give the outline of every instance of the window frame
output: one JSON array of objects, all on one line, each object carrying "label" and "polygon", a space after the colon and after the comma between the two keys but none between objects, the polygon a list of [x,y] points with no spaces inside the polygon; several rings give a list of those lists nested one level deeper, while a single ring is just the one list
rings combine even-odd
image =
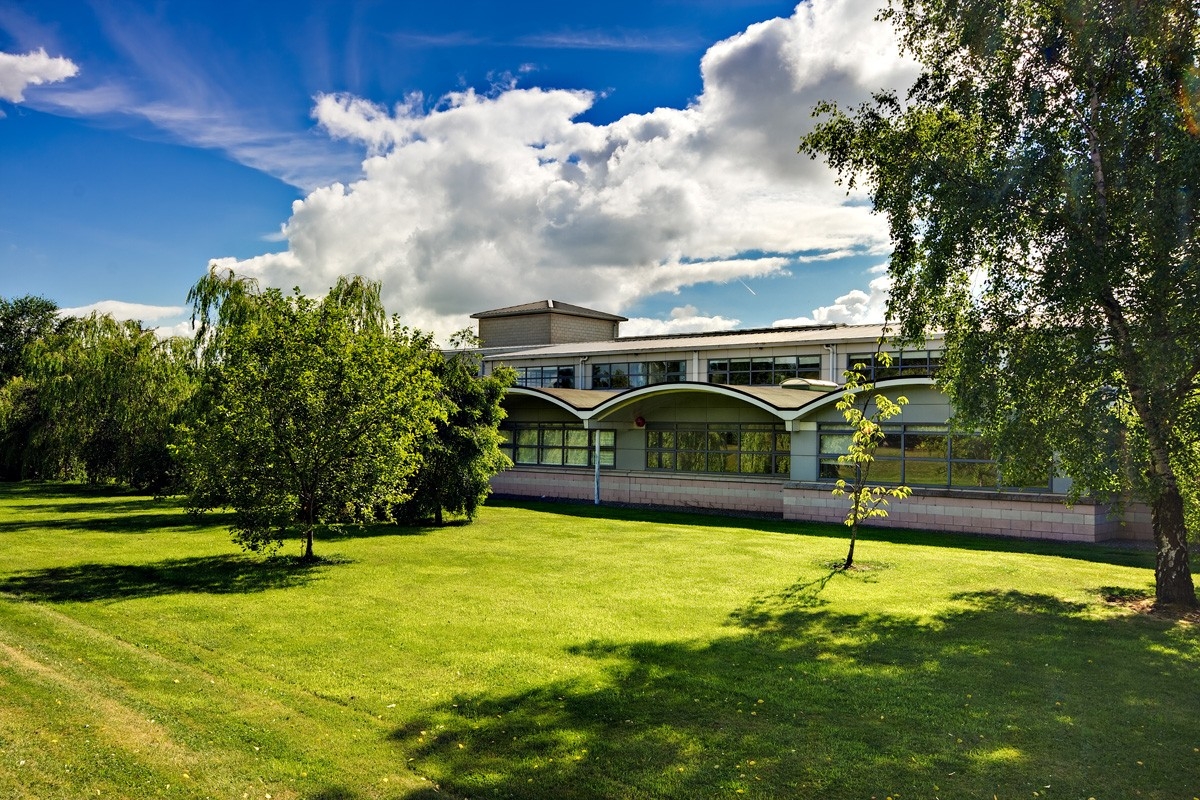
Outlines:
[{"label": "window frame", "polygon": [[[736,475],[789,480],[791,473],[791,435],[781,423],[703,422],[651,422],[646,426],[645,469],[651,472]],[[751,450],[745,446],[756,440],[759,446]]]},{"label": "window frame", "polygon": [[687,359],[652,359],[639,361],[617,361],[597,362],[592,364],[590,381],[592,389],[616,389],[639,388],[644,386],[683,382],[687,380]]},{"label": "window frame", "polygon": [[709,358],[707,361],[707,383],[735,386],[762,385],[779,385],[791,378],[821,379],[822,371],[820,354],[794,354],[790,355]]},{"label": "window frame", "polygon": [[[1004,485],[997,462],[991,457],[981,457],[978,445],[983,445],[985,453],[988,449],[982,435],[957,431],[947,424],[905,423],[882,425],[888,438],[881,447],[883,455],[877,450],[870,477],[871,482],[893,483],[922,487],[999,492],[1004,491],[1052,491],[1052,476],[1048,474],[1044,484],[1021,486]],[[845,454],[853,430],[843,422],[818,423],[817,457],[818,461],[817,481],[831,483],[841,478],[852,479],[853,465],[838,462],[837,457]],[[918,450],[920,438],[944,438],[943,454],[936,456],[908,455]],[[958,476],[984,475],[989,473],[995,476],[995,483],[982,484],[976,479],[961,480]],[[943,481],[922,480],[918,477],[922,471],[946,475]],[[966,452],[961,455],[956,452],[959,448]],[[832,445],[837,440],[841,447]]]},{"label": "window frame", "polygon": [[499,428],[501,438],[500,449],[513,463],[515,467],[539,467],[544,466],[573,469],[595,469],[595,436],[600,438],[600,469],[614,469],[616,460],[616,431],[608,429],[587,429],[577,423],[525,423],[504,421]]}]

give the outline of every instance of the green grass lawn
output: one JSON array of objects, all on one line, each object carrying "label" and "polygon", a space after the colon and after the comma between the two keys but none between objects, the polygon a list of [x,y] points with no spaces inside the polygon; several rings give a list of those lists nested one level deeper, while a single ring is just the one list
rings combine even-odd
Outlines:
[{"label": "green grass lawn", "polygon": [[491,505],[474,524],[432,529],[381,529],[318,540],[319,565],[243,555],[230,543],[219,516],[194,524],[175,503],[81,487],[0,484],[0,798],[157,797],[270,798],[806,798],[1190,798],[1200,795],[1200,634],[1195,624],[1140,615],[1102,599],[1152,591],[1152,554],[1105,547],[1056,546],[915,533],[868,533],[856,553],[864,569],[836,575],[828,565],[845,553],[844,531],[829,527],[559,505]]}]

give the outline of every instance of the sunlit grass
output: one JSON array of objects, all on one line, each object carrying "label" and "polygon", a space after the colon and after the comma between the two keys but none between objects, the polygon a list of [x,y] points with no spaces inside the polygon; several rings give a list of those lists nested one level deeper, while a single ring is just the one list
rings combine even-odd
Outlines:
[{"label": "sunlit grass", "polygon": [[1195,626],[1133,614],[1101,598],[1131,598],[1152,588],[1151,553],[908,533],[869,533],[858,547],[862,570],[837,574],[827,566],[845,553],[839,528],[571,506],[488,506],[475,523],[437,529],[375,530],[317,541],[318,565],[245,556],[231,545],[218,517],[195,524],[173,503],[74,487],[0,486],[0,797],[112,796],[369,798],[480,797],[1032,797],[1192,797],[1200,792],[1200,692],[1195,691],[1200,652]]}]

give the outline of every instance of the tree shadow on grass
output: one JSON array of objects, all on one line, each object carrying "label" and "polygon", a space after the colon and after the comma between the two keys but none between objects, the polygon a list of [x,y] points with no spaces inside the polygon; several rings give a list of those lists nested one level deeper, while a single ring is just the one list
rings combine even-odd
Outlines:
[{"label": "tree shadow on grass", "polygon": [[[1094,544],[1064,543],[1042,540],[881,527],[866,525],[859,532],[860,541],[873,541],[984,552],[1003,552],[1051,555],[1097,563],[1125,566],[1151,567],[1155,564],[1152,547],[1132,543]],[[848,534],[845,525],[752,517],[726,516],[720,512],[694,512],[585,504],[567,501],[545,502],[489,499],[488,506],[521,508],[539,512],[584,518],[653,522],[665,525],[716,527],[846,540]]]},{"label": "tree shadow on grass", "polygon": [[[181,510],[156,513],[138,513],[120,509],[98,509],[94,506],[88,509],[94,513],[90,516],[68,516],[50,519],[41,518],[0,522],[0,535],[38,530],[85,531],[108,533],[139,534],[170,531],[179,532],[199,531],[209,529],[215,525],[228,524],[225,515],[191,517]],[[100,510],[110,513],[94,514]]]},{"label": "tree shadow on grass", "polygon": [[35,530],[87,531],[140,534],[165,530],[192,531],[228,522],[229,514],[188,515],[179,498],[158,498],[137,494],[114,486],[86,486],[55,484],[0,484],[0,507],[6,512],[4,521],[0,522],[0,535]]},{"label": "tree shadow on grass", "polygon": [[925,620],[880,613],[845,614],[781,600],[737,611],[732,618],[746,625],[735,635],[706,642],[591,642],[570,648],[570,655],[601,662],[603,678],[546,680],[522,692],[463,695],[392,732],[412,767],[454,796],[515,798],[706,797],[713,796],[859,798],[893,796],[1027,796],[1051,783],[1055,796],[1178,797],[1195,793],[1196,727],[1200,698],[1193,689],[1200,653],[1194,628],[1138,618],[1094,614],[1095,609],[1044,595],[986,591],[958,596],[959,607]]},{"label": "tree shadow on grass", "polygon": [[828,601],[821,597],[822,592],[833,578],[843,571],[840,567],[831,567],[828,572],[812,580],[798,582],[779,592],[753,599],[746,607],[734,611],[730,616],[731,622],[744,627],[754,629],[762,629],[770,625],[780,614],[782,610],[792,610],[809,609],[827,605]]},{"label": "tree shadow on grass", "polygon": [[0,580],[0,592],[11,594],[21,601],[57,603],[123,600],[183,593],[223,594],[240,594],[295,587],[310,583],[325,569],[339,562],[317,559],[311,562],[289,557],[279,557],[263,560],[240,555],[220,555],[166,560],[152,563],[127,565],[100,563],[72,565],[14,574]]},{"label": "tree shadow on grass", "polygon": [[111,484],[70,483],[32,480],[24,481],[0,481],[0,503],[25,498],[33,498],[38,500],[53,499],[102,498],[115,497],[145,497],[144,493],[122,486]]}]

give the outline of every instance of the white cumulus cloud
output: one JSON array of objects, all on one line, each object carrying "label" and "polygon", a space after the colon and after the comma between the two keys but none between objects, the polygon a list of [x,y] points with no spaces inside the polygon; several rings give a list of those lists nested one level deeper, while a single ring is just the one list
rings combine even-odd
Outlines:
[{"label": "white cumulus cloud", "polygon": [[24,54],[0,53],[0,99],[15,103],[24,101],[24,91],[29,87],[60,82],[77,75],[79,71],[79,67],[67,58],[49,56],[42,47],[37,50]]},{"label": "white cumulus cloud", "polygon": [[164,339],[174,336],[191,337],[194,332],[190,319],[190,310],[182,306],[161,306],[113,300],[106,300],[82,306],[60,309],[58,313],[62,316],[83,317],[92,313],[107,314],[118,320],[136,320],[140,322],[158,322],[154,329],[158,337]]},{"label": "white cumulus cloud", "polygon": [[104,300],[83,306],[60,309],[59,315],[81,317],[96,312],[102,314],[107,314],[119,320],[130,320],[153,321],[162,319],[178,317],[189,311],[184,306],[160,306],[113,300]]},{"label": "white cumulus cloud", "polygon": [[660,108],[600,126],[578,120],[596,101],[593,92],[510,87],[485,96],[468,90],[448,95],[431,105],[415,94],[389,107],[348,93],[317,97],[313,115],[330,138],[354,142],[366,152],[361,180],[320,187],[295,204],[283,231],[287,249],[238,262],[228,258],[220,262],[279,286],[322,292],[341,274],[353,273],[383,281],[386,304],[414,325],[443,334],[466,325],[471,312],[553,296],[617,313],[641,297],[708,282],[778,275],[802,263],[801,254],[847,251],[873,252],[887,246],[886,229],[863,202],[849,203],[825,166],[795,153],[800,136],[811,127],[810,110],[821,98],[853,103],[884,87],[905,88],[916,74],[913,64],[900,58],[891,28],[873,20],[878,7],[871,0],[813,0],[800,4],[792,16],[760,23],[710,48],[702,60],[703,92],[687,108]]},{"label": "white cumulus cloud", "polygon": [[739,326],[740,320],[715,315],[711,316],[702,315],[695,306],[689,305],[672,308],[668,319],[664,320],[645,317],[634,317],[621,324],[621,336],[659,336],[663,335],[731,330]]},{"label": "white cumulus cloud", "polygon": [[879,276],[870,281],[867,290],[855,289],[837,298],[833,304],[819,307],[812,310],[810,315],[778,320],[772,323],[772,327],[783,327],[818,324],[863,324],[884,322],[891,283],[891,278],[886,273],[886,264],[875,267],[870,271]]}]

